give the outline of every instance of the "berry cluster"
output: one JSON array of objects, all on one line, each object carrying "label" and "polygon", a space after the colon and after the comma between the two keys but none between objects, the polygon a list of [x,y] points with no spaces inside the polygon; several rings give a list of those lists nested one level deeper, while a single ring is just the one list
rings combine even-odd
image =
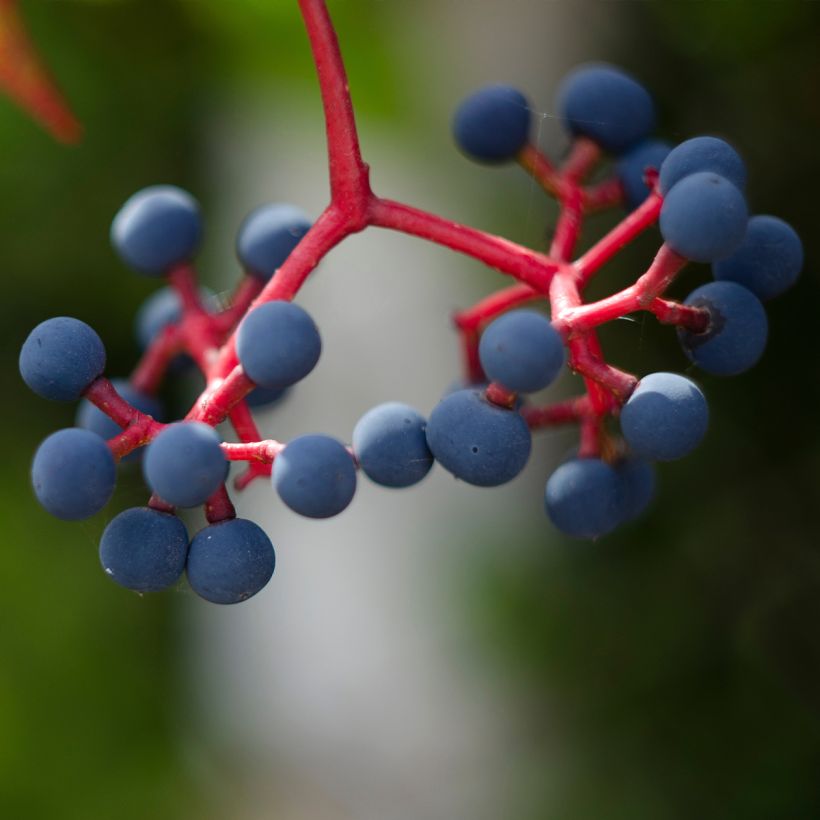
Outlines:
[{"label": "berry cluster", "polygon": [[[116,582],[140,592],[165,589],[186,572],[191,588],[210,602],[231,603],[247,599],[265,586],[274,571],[274,550],[266,534],[251,521],[236,518],[225,484],[231,460],[248,463],[234,484],[240,490],[257,477],[269,477],[282,502],[300,515],[324,519],[345,510],[355,494],[358,470],[385,488],[409,487],[423,479],[436,461],[461,480],[482,487],[501,485],[517,476],[529,460],[532,430],[565,423],[579,424],[581,444],[573,457],[559,466],[546,482],[545,511],[558,529],[573,537],[596,538],[641,514],[655,489],[653,462],[681,458],[698,445],[708,428],[708,409],[703,394],[691,380],[675,373],[652,373],[640,379],[605,363],[595,328],[625,314],[643,310],[676,327],[685,356],[707,373],[740,374],[758,361],[767,340],[767,319],[761,303],[792,285],[802,266],[802,243],[789,225],[771,216],[747,217],[744,164],[731,146],[713,137],[697,137],[673,148],[650,137],[656,119],[650,96],[632,77],[609,65],[584,65],[563,80],[556,105],[573,139],[567,159],[557,167],[530,142],[531,106],[518,90],[502,85],[483,88],[463,102],[453,118],[456,143],[465,154],[485,164],[516,160],[561,206],[555,236],[546,255],[373,194],[360,150],[338,44],[323,0],[300,0],[323,92],[330,159],[331,203],[315,222],[293,206],[277,204],[259,207],[241,224],[235,248],[245,275],[225,308],[198,286],[193,261],[202,233],[199,207],[190,195],[172,186],[149,187],[130,198],[114,219],[110,238],[121,260],[140,273],[169,280],[138,312],[137,334],[145,352],[129,380],[109,382],[103,375],[106,351],[95,331],[76,318],[49,319],[33,330],[21,349],[20,369],[25,382],[43,398],[80,403],[77,426],[46,438],[35,456],[31,475],[38,499],[53,515],[70,520],[88,517],[105,507],[114,490],[117,461],[139,459],[152,495],[146,507],[125,510],[107,525],[100,544],[101,565]],[[518,280],[455,316],[464,354],[464,380],[425,417],[410,406],[388,402],[366,412],[352,432],[352,447],[326,435],[303,435],[286,444],[261,438],[250,408],[271,403],[312,371],[322,352],[320,332],[311,317],[291,300],[319,261],[342,239],[369,226],[399,230],[468,255]],[[663,242],[649,268],[631,286],[600,301],[584,304],[583,291],[595,273],[625,245],[658,221]],[[201,370],[207,386],[184,418],[166,425],[155,394],[164,376],[192,363]],[[573,262],[585,215],[616,206],[628,211],[622,222]],[[663,297],[666,290],[689,260],[711,263],[715,281],[698,288],[681,304]],[[551,385],[566,366],[583,377],[586,392],[574,399],[544,406],[528,397]],[[210,523],[191,540],[174,509],[202,506]],[[614,171],[601,182],[586,182],[605,155]],[[239,441],[223,442],[214,427],[230,421]],[[525,305],[548,300],[552,319]]]}]

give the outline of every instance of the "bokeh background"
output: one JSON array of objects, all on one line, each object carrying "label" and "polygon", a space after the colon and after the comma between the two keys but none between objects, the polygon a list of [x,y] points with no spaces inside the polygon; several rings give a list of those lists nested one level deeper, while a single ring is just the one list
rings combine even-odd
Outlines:
[{"label": "bokeh background", "polygon": [[[517,169],[472,167],[449,142],[448,119],[460,96],[488,81],[519,83],[534,101],[540,144],[559,153],[567,144],[554,114],[553,90],[567,68],[589,59],[611,59],[643,78],[658,100],[661,135],[673,141],[704,132],[727,136],[748,160],[752,210],[777,214],[796,225],[807,247],[806,267],[797,289],[770,304],[771,342],[756,369],[730,381],[697,374],[713,410],[711,432],[697,454],[660,470],[660,495],[647,517],[593,545],[563,539],[546,523],[541,506],[544,479],[574,442],[566,432],[542,436],[526,475],[493,492],[462,487],[438,469],[417,489],[396,495],[364,483],[352,508],[332,522],[299,522],[262,486],[240,499],[240,512],[262,522],[278,549],[277,575],[261,596],[235,609],[205,605],[185,589],[140,599],[108,582],[97,565],[96,541],[115,508],[144,503],[138,476],[123,476],[111,509],[87,523],[53,521],[36,505],[26,477],[34,448],[50,431],[72,423],[74,408],[46,403],[24,390],[15,361],[30,327],[53,314],[74,315],[93,324],[107,344],[111,374],[128,373],[137,355],[132,329],[134,310],[157,284],[126,272],[107,245],[109,219],[131,191],[159,181],[183,185],[201,200],[209,225],[201,263],[205,283],[222,292],[236,280],[231,238],[244,213],[265,200],[291,200],[316,216],[327,198],[319,99],[295,3],[290,0],[151,0],[24,2],[22,8],[34,38],[86,127],[80,146],[60,148],[7,102],[0,99],[0,238],[4,455],[0,477],[0,817],[27,818],[275,818],[301,820],[460,818],[812,818],[820,816],[820,458],[817,239],[820,5],[804,0],[674,3],[589,0],[413,0],[331,0],[376,190],[543,248],[556,210]],[[501,284],[501,276],[419,242],[374,231],[351,240],[321,266],[301,297],[322,328],[326,351],[319,369],[262,425],[271,437],[321,430],[348,439],[355,420],[374,403],[397,398],[428,412],[459,366],[448,314]],[[613,323],[603,336],[610,359],[640,374],[661,369],[690,372],[671,332],[640,319]],[[658,243],[651,234],[604,270],[599,296],[636,278]],[[708,277],[708,269],[692,267],[678,287],[680,297]],[[603,216],[588,230],[587,242],[612,223]],[[195,381],[169,391],[171,404],[195,387]],[[555,392],[574,390],[568,374]]]}]

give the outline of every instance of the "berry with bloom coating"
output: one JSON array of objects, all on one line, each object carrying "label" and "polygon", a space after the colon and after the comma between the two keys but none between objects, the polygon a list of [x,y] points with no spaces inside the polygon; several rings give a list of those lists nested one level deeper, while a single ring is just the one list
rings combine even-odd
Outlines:
[{"label": "berry with bloom coating", "polygon": [[372,408],[358,421],[353,432],[352,443],[353,450],[360,467],[371,480],[380,485],[395,488],[407,487],[417,483],[425,477],[433,465],[433,456],[427,444],[426,433],[426,419],[412,407],[398,402],[390,402]]},{"label": "berry with bloom coating", "polygon": [[691,380],[674,373],[659,372],[648,375],[642,379],[622,409],[620,419],[623,435],[631,450],[637,455],[653,461],[665,461],[678,459],[690,453],[702,441],[708,426],[708,407],[702,392]]},{"label": "berry with bloom coating", "polygon": [[327,518],[338,514],[350,504],[356,490],[356,470],[353,458],[342,443],[327,435],[304,435],[294,439],[275,458],[272,476],[273,486],[286,505],[299,514],[313,518]]},{"label": "berry with bloom coating", "polygon": [[547,514],[554,525],[563,533],[572,537],[593,539],[612,531],[622,521],[621,504],[621,482],[615,470],[598,458],[576,458],[561,464],[547,481],[545,493],[545,506]]},{"label": "berry with bloom coating", "polygon": [[147,507],[127,509],[115,517],[104,530],[99,547],[100,560],[105,573],[121,586],[143,593],[163,590],[175,584],[184,570],[188,549],[188,536],[185,526],[176,516]]},{"label": "berry with bloom coating", "polygon": [[165,501],[175,506],[192,507],[202,504],[220,487],[227,477],[229,465],[222,452],[219,436],[214,429],[204,423],[191,421],[172,424],[161,431],[148,447],[143,462],[143,472],[148,486]]},{"label": "berry with bloom coating", "polygon": [[275,301],[263,304],[251,311],[240,324],[237,339],[237,355],[248,377],[258,385],[270,388],[282,388],[292,385],[304,378],[313,370],[321,355],[321,340],[318,329],[310,316],[304,309],[290,302]]},{"label": "berry with bloom coating", "polygon": [[192,589],[201,597],[211,602],[221,604],[232,604],[247,600],[266,586],[273,574],[275,567],[275,553],[269,538],[259,526],[249,520],[237,518],[213,524],[198,532],[191,542],[186,566],[187,576]]},{"label": "berry with bloom coating", "polygon": [[777,217],[766,215],[755,215],[749,219],[745,236],[741,244],[731,256],[713,263],[712,268],[715,280],[732,281],[750,290],[760,299],[765,301],[781,294],[795,283],[803,266],[804,254],[802,243],[798,235],[790,225]]},{"label": "berry with bloom coating", "polygon": [[708,326],[704,332],[697,334],[679,327],[678,336],[686,356],[704,371],[717,375],[735,375],[750,369],[762,356],[768,338],[768,323],[765,310],[755,295],[745,288],[732,282],[712,282],[698,288],[687,297],[684,304],[707,309],[710,317]]},{"label": "berry with bloom coating", "polygon": [[141,190],[129,198],[114,218],[111,228],[111,241],[114,248],[124,262],[138,272],[153,276],[162,276],[176,265],[190,260],[196,252],[201,241],[202,229],[199,205],[189,193],[175,186],[167,185],[154,185]]},{"label": "berry with bloom coating", "polygon": [[748,217],[746,202],[739,190],[726,179],[710,172],[702,172],[685,177],[670,190],[664,201],[660,216],[660,230],[667,245],[679,255],[698,262],[711,262],[729,255],[739,247],[745,234]]},{"label": "berry with bloom coating", "polygon": [[453,122],[453,132],[456,143],[463,152],[474,159],[485,162],[494,163],[510,160],[526,145],[529,135],[531,115],[529,102],[521,92],[507,85],[492,85],[479,90],[462,101],[455,114]]},{"label": "berry with bloom coating", "polygon": [[239,229],[236,242],[236,251],[240,262],[247,273],[266,283],[284,262],[312,225],[310,218],[298,208],[288,204],[276,203],[261,206],[250,213],[245,219]]},{"label": "berry with bloom coating", "polygon": [[19,358],[20,373],[28,386],[41,397],[56,401],[73,401],[79,398],[92,382],[103,373],[106,361],[105,349],[97,333],[86,323],[72,317],[55,317],[41,323],[33,329],[22,346]]},{"label": "berry with bloom coating", "polygon": [[427,442],[437,461],[459,479],[478,486],[495,486],[508,482],[518,475],[527,463],[531,448],[531,435],[527,424],[517,411],[500,407],[489,402],[480,391],[467,389],[452,393],[439,402],[430,415],[427,427]]},{"label": "berry with bloom coating", "polygon": [[745,191],[747,174],[744,162],[734,148],[723,140],[709,136],[700,136],[685,141],[674,148],[668,155],[661,166],[659,183],[662,194],[666,195],[677,183],[686,177],[699,172],[711,172],[728,180],[741,192]]},{"label": "berry with bloom coating", "polygon": [[480,340],[479,353],[481,364],[488,378],[515,392],[535,392],[551,384],[560,372],[565,362],[565,351],[562,339],[545,316],[530,310],[515,310],[496,319],[486,328]]},{"label": "berry with bloom coating", "polygon": [[106,443],[94,433],[76,428],[68,428],[53,433],[42,442],[35,455],[31,471],[32,483],[38,500],[46,510],[56,517],[66,520],[82,520],[95,514],[107,504],[113,493],[116,480],[116,469],[113,457]]},{"label": "berry with bloom coating", "polygon": [[564,78],[558,90],[556,107],[573,135],[587,137],[597,143],[605,150],[614,154],[622,154],[647,137],[654,127],[655,121],[654,105],[647,90],[629,74],[616,67],[605,64],[591,64],[578,67]]}]

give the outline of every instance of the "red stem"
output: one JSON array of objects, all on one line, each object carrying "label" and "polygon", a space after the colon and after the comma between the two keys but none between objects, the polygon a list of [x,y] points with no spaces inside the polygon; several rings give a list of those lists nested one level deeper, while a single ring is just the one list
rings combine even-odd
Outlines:
[{"label": "red stem", "polygon": [[431,241],[480,260],[490,267],[512,276],[542,293],[546,293],[553,276],[560,267],[560,263],[549,257],[505,239],[445,219],[401,203],[384,199],[378,199],[373,202],[370,221],[372,225],[395,230]]},{"label": "red stem", "polygon": [[205,512],[206,518],[209,524],[214,524],[229,520],[236,518],[236,514],[235,509],[231,501],[224,483],[205,503]]},{"label": "red stem", "polygon": [[660,323],[678,326],[697,334],[707,331],[711,319],[709,311],[705,308],[685,305],[672,301],[665,300],[657,297],[648,305],[647,309],[654,314]]},{"label": "red stem", "polygon": [[574,263],[578,279],[582,287],[587,283],[598,269],[641,233],[654,224],[659,216],[663,201],[656,189],[643,203]]},{"label": "red stem", "polygon": [[592,414],[589,396],[585,395],[562,402],[540,407],[523,406],[520,412],[532,430],[578,422],[583,418]]},{"label": "red stem", "polygon": [[362,160],[349,87],[337,37],[324,0],[298,0],[315,63],[325,115],[331,194],[332,203],[345,210],[350,230],[363,229],[366,223],[367,206],[372,196],[369,185],[367,165]]},{"label": "red stem", "polygon": [[221,445],[225,457],[230,461],[246,461],[261,462],[269,464],[273,462],[276,456],[284,449],[285,445],[274,440],[263,440],[250,443],[225,443]]},{"label": "red stem", "polygon": [[585,178],[594,168],[601,158],[602,152],[600,147],[591,140],[583,137],[578,137],[573,140],[570,152],[562,166],[561,171],[563,178],[574,186]]}]

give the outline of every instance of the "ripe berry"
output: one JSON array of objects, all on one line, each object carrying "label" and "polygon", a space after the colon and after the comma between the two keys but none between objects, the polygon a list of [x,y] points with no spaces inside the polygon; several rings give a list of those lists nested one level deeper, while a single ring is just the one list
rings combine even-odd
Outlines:
[{"label": "ripe berry", "polygon": [[453,134],[458,147],[471,158],[488,163],[495,163],[511,160],[527,144],[531,117],[529,102],[523,94],[515,88],[504,85],[492,85],[479,90],[462,101],[453,118]]}]

